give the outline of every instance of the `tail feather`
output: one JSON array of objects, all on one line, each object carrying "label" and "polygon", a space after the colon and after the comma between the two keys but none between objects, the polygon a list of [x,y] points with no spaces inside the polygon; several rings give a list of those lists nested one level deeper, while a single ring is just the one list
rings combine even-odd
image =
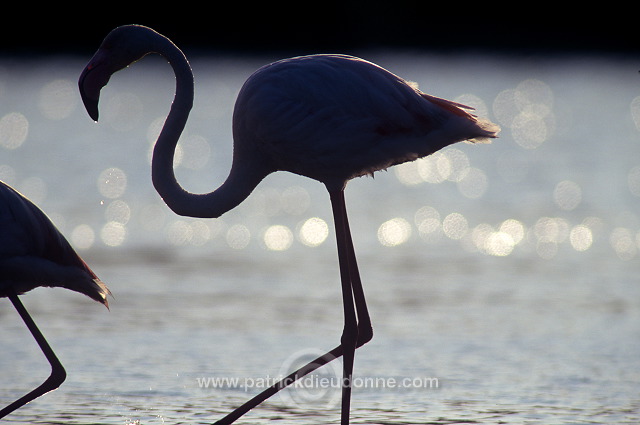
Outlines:
[{"label": "tail feather", "polygon": [[113,296],[111,292],[106,285],[102,281],[97,278],[96,277],[93,281],[95,293],[90,296],[97,301],[103,303],[109,310],[109,306],[107,296]]},{"label": "tail feather", "polygon": [[452,101],[427,94],[420,92],[421,96],[425,99],[456,115],[469,118],[475,118],[475,116],[464,109],[474,110],[474,108],[463,104]]},{"label": "tail feather", "polygon": [[476,123],[479,131],[482,133],[469,140],[469,142],[474,143],[491,143],[491,139],[497,138],[499,133],[501,129],[500,126],[486,119],[476,119]]},{"label": "tail feather", "polygon": [[472,143],[490,143],[492,138],[497,138],[500,131],[500,126],[486,119],[480,118],[465,110],[474,110],[474,108],[460,103],[437,97],[425,93],[421,93],[421,96],[425,99],[454,114],[458,116],[466,118],[475,123],[477,128],[478,134],[468,141]]}]

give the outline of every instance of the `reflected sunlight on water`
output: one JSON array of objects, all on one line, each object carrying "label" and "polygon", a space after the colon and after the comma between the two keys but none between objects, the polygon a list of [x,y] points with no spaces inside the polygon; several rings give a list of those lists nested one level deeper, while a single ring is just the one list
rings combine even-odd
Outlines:
[{"label": "reflected sunlight on water", "polygon": [[[482,203],[496,178],[511,184],[522,183],[531,172],[535,159],[527,159],[526,151],[536,150],[555,137],[557,130],[555,107],[557,95],[549,84],[538,78],[526,78],[498,91],[492,99],[469,93],[458,95],[455,100],[475,107],[479,116],[492,116],[504,129],[498,145],[514,142],[522,151],[491,147],[497,158],[495,170],[498,175],[479,165],[487,154],[472,159],[476,152],[455,145],[429,157],[394,167],[393,174],[401,184],[412,187],[426,184],[453,184],[462,197]],[[519,217],[501,219],[517,221],[526,234],[514,241],[512,235],[499,229],[500,223],[476,223],[463,211],[437,211],[435,205],[419,206],[415,214],[422,208],[433,208],[438,217],[410,220],[404,217],[388,217],[377,224],[377,241],[384,246],[400,246],[417,234],[424,240],[436,240],[440,234],[460,243],[465,249],[501,256],[510,255],[520,246],[533,247],[543,259],[554,257],[558,244],[566,243],[579,252],[584,252],[601,239],[594,240],[594,231],[584,217],[561,217],[562,213],[576,210],[584,201],[584,189],[578,181],[563,179],[555,183],[548,195],[556,205],[558,217],[546,216],[526,219]],[[317,246],[325,241],[326,237],[310,242],[305,234],[294,238],[294,230],[312,216],[293,222],[264,224],[260,230],[244,223],[226,223],[223,219],[215,224],[216,230],[207,224],[169,219],[161,204],[151,203],[142,207],[123,197],[127,190],[128,171],[102,163],[102,171],[97,177],[97,189],[107,206],[102,224],[78,223],[71,230],[79,249],[89,249],[96,243],[112,247],[126,245],[137,234],[127,231],[134,224],[151,233],[163,232],[165,241],[172,245],[202,245],[220,236],[234,249],[243,249],[255,243],[268,249],[287,250],[296,245],[296,239],[302,246]],[[164,119],[163,113],[148,112],[153,105],[141,98],[146,93],[129,91],[121,86],[106,94],[102,106],[102,122],[112,127],[115,133],[124,134],[146,125],[145,137],[149,142],[148,158]],[[255,218],[288,215],[295,217],[307,214],[311,203],[309,191],[303,186],[289,186],[281,190],[271,187],[259,187],[246,203],[244,214]],[[74,85],[69,79],[54,78],[41,82],[34,108],[41,114],[30,119],[73,122],[83,118]],[[188,129],[180,140],[174,164],[178,169],[207,171],[211,169],[211,154],[221,149],[213,149],[210,140]],[[0,122],[0,146],[8,151],[17,151],[29,136],[29,120],[23,111],[12,111],[6,107]],[[9,182],[38,203],[45,202],[48,188],[41,176],[16,176],[14,163],[2,163],[0,177]],[[627,259],[634,258],[638,245],[618,242],[624,240],[637,240],[640,229],[616,226],[610,229],[610,246],[616,254]],[[628,191],[636,197],[640,196],[640,166],[636,165],[627,171]],[[629,102],[629,114],[636,127],[640,129],[640,95]],[[540,231],[545,222],[564,227],[562,233],[554,236]],[[138,162],[136,174],[145,175],[137,157],[131,159]],[[66,223],[65,217],[55,212],[59,223]],[[151,113],[158,116],[148,121],[144,118]],[[221,169],[216,153],[215,167]],[[625,232],[631,234],[631,238],[620,237]],[[221,122],[227,115],[219,113]]]},{"label": "reflected sunlight on water", "polygon": [[[428,157],[349,183],[346,194],[354,240],[377,334],[355,363],[363,375],[440,376],[443,388],[426,392],[362,392],[355,396],[354,416],[363,422],[451,423],[457,420],[481,423],[586,422],[636,423],[640,417],[638,347],[640,300],[640,86],[636,66],[624,60],[541,61],[524,66],[505,58],[447,57],[380,54],[372,60],[419,83],[424,91],[473,106],[479,116],[491,118],[502,126],[500,138],[489,145],[456,144]],[[100,123],[95,125],[82,109],[75,82],[85,59],[34,61],[28,69],[8,63],[0,76],[0,177],[42,207],[115,294],[108,315],[76,296],[41,290],[25,296],[69,370],[68,383],[21,412],[29,423],[34,414],[69,423],[118,423],[209,422],[250,395],[232,390],[205,391],[195,385],[195,376],[274,373],[287,355],[305,347],[333,347],[342,326],[331,211],[325,189],[314,181],[284,173],[269,176],[240,207],[218,219],[203,220],[175,216],[162,202],[151,186],[149,159],[173,96],[172,77],[164,62],[143,61],[115,77],[102,94]],[[231,114],[234,98],[243,81],[263,60],[193,58],[197,101],[174,160],[177,179],[190,191],[208,192],[224,180],[232,159]],[[0,299],[0,321],[8,347],[0,355],[0,371],[10,370],[12,383],[42,360],[24,341],[23,327]],[[267,419],[309,423],[335,420],[335,412],[318,410],[310,416],[305,406],[289,406],[274,402],[246,421],[260,423]],[[14,389],[0,388],[0,401],[12,398]]]}]

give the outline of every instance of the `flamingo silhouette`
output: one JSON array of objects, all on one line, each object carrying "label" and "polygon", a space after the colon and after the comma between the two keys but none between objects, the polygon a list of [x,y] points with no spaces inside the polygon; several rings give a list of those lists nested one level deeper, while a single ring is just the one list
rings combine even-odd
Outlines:
[{"label": "flamingo silhouette", "polygon": [[104,283],[100,281],[43,212],[30,201],[6,184],[0,181],[0,297],[8,297],[15,307],[51,365],[52,370],[50,376],[37,388],[0,410],[0,419],[38,397],[59,387],[66,378],[65,370],[48,343],[17,296],[38,287],[62,287],[84,294],[108,307],[107,296],[110,292]]},{"label": "flamingo silhouette", "polygon": [[153,151],[152,178],[154,186],[167,205],[177,214],[195,217],[218,217],[241,203],[266,176],[275,171],[287,171],[314,179],[324,184],[329,192],[334,218],[343,298],[344,326],[340,345],[252,399],[220,420],[217,424],[229,424],[274,393],[307,373],[339,356],[344,356],[341,416],[341,422],[347,425],[349,418],[354,350],[369,341],[373,335],[348,224],[344,195],[345,186],[350,179],[429,155],[446,146],[461,141],[486,141],[497,136],[498,126],[488,121],[482,122],[465,110],[473,108],[423,93],[400,78],[373,63],[354,57],[342,55],[314,55],[286,59],[261,67],[243,85],[236,102],[233,117],[234,144],[232,165],[228,178],[218,189],[206,194],[190,194],[177,183],[173,168],[174,151],[193,104],[194,82],[191,67],[182,51],[164,36],[145,26],[127,25],[111,30],[81,74],[78,86],[88,114],[97,122],[99,94],[112,74],[151,53],[162,55],[173,68],[176,79],[175,98]]}]

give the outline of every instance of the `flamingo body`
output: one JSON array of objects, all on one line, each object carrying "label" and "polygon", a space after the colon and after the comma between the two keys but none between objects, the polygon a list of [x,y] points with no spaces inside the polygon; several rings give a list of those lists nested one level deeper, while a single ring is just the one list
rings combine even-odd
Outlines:
[{"label": "flamingo body", "polygon": [[343,55],[311,55],[282,60],[263,67],[254,73],[242,87],[235,105],[233,126],[235,143],[234,148],[244,152],[245,146],[251,146],[245,156],[258,156],[275,170],[283,170],[306,176],[334,187],[343,186],[348,180],[428,155],[450,144],[463,140],[495,137],[495,125],[482,125],[459,104],[424,94],[399,77],[372,63],[359,58]]},{"label": "flamingo body", "polygon": [[424,93],[390,72],[372,63],[355,57],[342,55],[310,55],[282,60],[259,68],[244,84],[236,101],[233,117],[234,148],[231,169],[227,178],[221,186],[209,193],[193,194],[183,189],[176,180],[173,168],[174,152],[193,105],[194,83],[192,70],[182,51],[164,36],[147,27],[130,25],[114,29],[107,36],[80,75],[79,89],[88,114],[97,121],[100,91],[108,82],[112,74],[150,53],[158,53],[168,60],[175,73],[176,85],[174,101],[154,148],[152,163],[152,183],[167,205],[177,214],[195,217],[218,217],[240,204],[267,175],[276,171],[287,171],[312,178],[324,184],[329,192],[335,224],[343,302],[344,326],[340,345],[261,393],[220,420],[215,424],[230,424],[266,399],[292,382],[337,357],[344,356],[341,416],[341,425],[349,424],[352,375],[355,349],[369,342],[373,334],[350,232],[344,198],[344,190],[348,180],[428,155],[459,141],[482,141],[497,137],[498,125],[478,119],[468,112],[469,107]]}]

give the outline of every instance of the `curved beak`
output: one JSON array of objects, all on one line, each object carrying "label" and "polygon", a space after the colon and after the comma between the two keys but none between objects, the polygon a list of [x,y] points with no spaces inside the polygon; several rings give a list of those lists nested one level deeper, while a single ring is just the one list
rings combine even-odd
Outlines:
[{"label": "curved beak", "polygon": [[104,63],[102,59],[102,54],[98,51],[83,70],[79,78],[78,84],[81,97],[85,107],[89,115],[94,121],[98,121],[99,114],[98,110],[98,106],[100,94],[100,90],[107,84],[111,75]]}]

